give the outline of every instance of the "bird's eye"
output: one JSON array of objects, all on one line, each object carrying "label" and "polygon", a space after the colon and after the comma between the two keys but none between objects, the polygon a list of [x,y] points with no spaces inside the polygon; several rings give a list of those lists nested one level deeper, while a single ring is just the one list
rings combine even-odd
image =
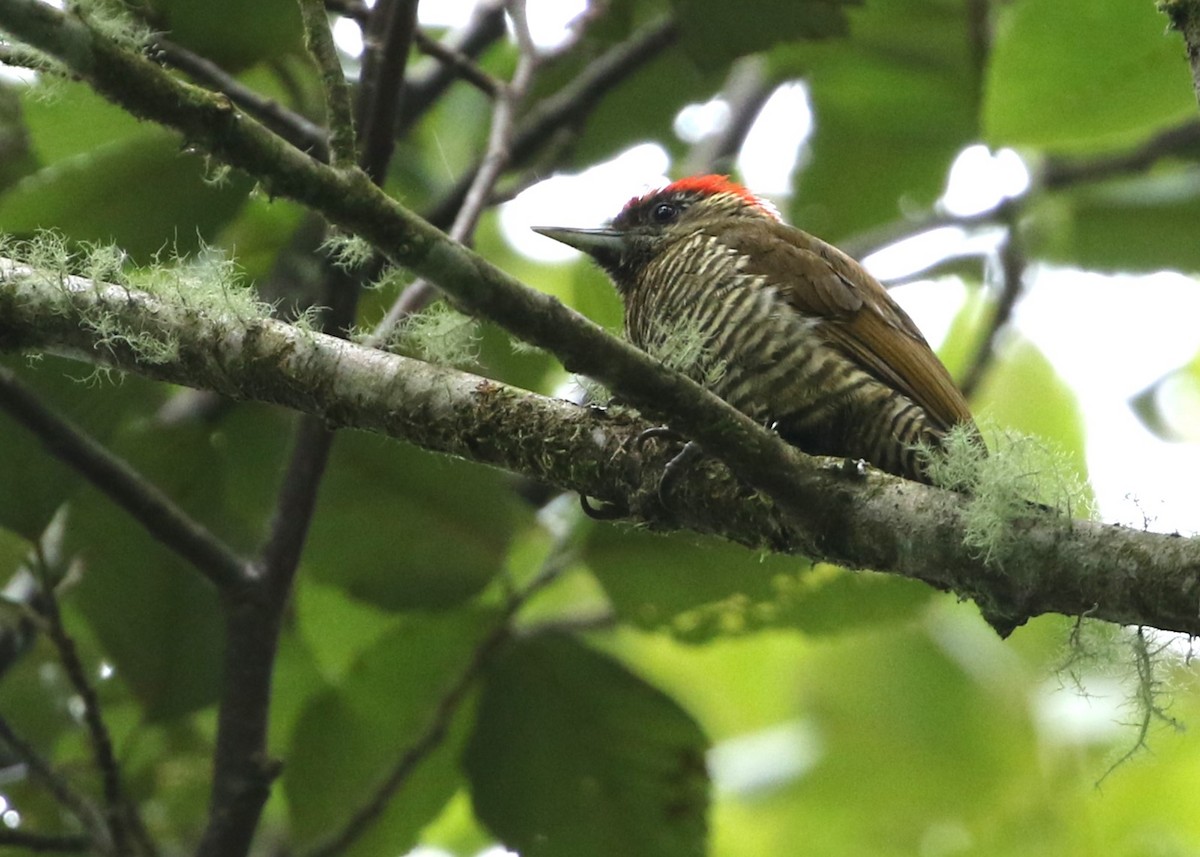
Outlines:
[{"label": "bird's eye", "polygon": [[652,217],[656,223],[667,223],[673,220],[678,216],[680,209],[679,205],[672,203],[664,202],[656,205],[652,210]]}]

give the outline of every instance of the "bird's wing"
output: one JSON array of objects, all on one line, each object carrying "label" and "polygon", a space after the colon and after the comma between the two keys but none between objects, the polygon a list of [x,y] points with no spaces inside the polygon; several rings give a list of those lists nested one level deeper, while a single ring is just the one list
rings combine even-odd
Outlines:
[{"label": "bird's wing", "polygon": [[[883,383],[900,391],[921,407],[944,430],[959,422],[972,422],[969,408],[944,366],[935,356],[913,321],[891,298],[881,284],[850,257],[822,241],[786,224],[764,220],[722,231],[721,240],[745,259],[743,271],[763,278],[802,314],[824,319],[814,331]],[[770,230],[765,242],[761,229]]]}]

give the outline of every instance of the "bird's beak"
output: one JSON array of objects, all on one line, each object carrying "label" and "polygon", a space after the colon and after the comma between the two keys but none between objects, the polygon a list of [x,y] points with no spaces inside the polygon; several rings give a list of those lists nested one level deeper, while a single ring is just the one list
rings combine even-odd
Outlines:
[{"label": "bird's beak", "polygon": [[618,264],[625,250],[625,236],[619,231],[609,228],[585,229],[554,227],[532,227],[535,232],[563,243],[589,255],[602,265],[608,267]]}]

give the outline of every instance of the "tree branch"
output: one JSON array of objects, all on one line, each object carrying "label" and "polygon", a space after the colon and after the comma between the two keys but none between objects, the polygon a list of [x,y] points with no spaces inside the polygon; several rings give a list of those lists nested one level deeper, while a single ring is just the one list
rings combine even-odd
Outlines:
[{"label": "tree branch", "polygon": [[383,184],[395,145],[395,132],[399,107],[395,94],[402,87],[409,55],[409,50],[416,28],[417,0],[379,0],[364,30],[365,48],[358,101],[360,165],[377,185]]},{"label": "tree branch", "polygon": [[95,766],[101,777],[105,800],[107,825],[114,849],[119,854],[128,853],[133,843],[142,855],[156,855],[158,851],[143,822],[139,809],[126,793],[109,731],[102,714],[99,697],[87,676],[74,640],[64,626],[56,591],[49,579],[49,570],[43,554],[38,550],[38,563],[41,580],[41,598],[36,600],[49,637],[57,650],[59,659],[72,686],[83,704],[83,721],[88,731]]},{"label": "tree branch", "polygon": [[187,74],[194,80],[217,92],[224,93],[232,102],[260,120],[268,127],[302,151],[309,153],[321,160],[328,160],[328,132],[305,117],[260,94],[244,84],[215,63],[160,36],[153,44],[152,55]]},{"label": "tree branch", "polygon": [[[102,854],[114,853],[114,845],[110,837],[103,815],[90,799],[75,790],[72,785],[45,761],[29,743],[16,733],[4,717],[0,715],[0,742],[6,745],[26,766],[31,776],[44,784],[57,802],[81,823],[88,832],[87,841],[90,848]],[[58,837],[44,837],[49,840]]]},{"label": "tree branch", "polygon": [[519,591],[512,594],[493,628],[476,647],[469,661],[438,701],[431,719],[424,731],[401,753],[392,769],[375,790],[366,803],[356,811],[341,829],[307,853],[303,857],[335,857],[351,846],[378,820],[395,796],[411,778],[420,763],[444,741],[454,716],[490,659],[513,633],[512,622],[519,610],[534,596],[559,577],[576,557],[568,545],[570,533],[559,538],[537,574]]},{"label": "tree branch", "polygon": [[[644,26],[625,41],[614,46],[591,62],[570,82],[553,95],[545,98],[536,104],[522,117],[513,133],[509,161],[512,166],[521,166],[563,129],[583,122],[599,101],[618,84],[626,80],[675,41],[678,35],[678,27],[673,18],[665,18]],[[482,162],[465,174],[454,187],[425,215],[431,224],[444,228],[450,224],[460,209],[477,173],[482,167]]]},{"label": "tree branch", "polygon": [[1171,26],[1183,34],[1190,67],[1192,72],[1194,91],[1200,102],[1200,3],[1195,0],[1160,0],[1158,7],[1170,20]]},{"label": "tree branch", "polygon": [[[665,508],[655,489],[673,450],[638,450],[636,438],[649,424],[629,412],[610,413],[536,395],[472,375],[381,352],[270,319],[205,316],[128,290],[69,277],[61,286],[20,266],[8,266],[0,285],[0,350],[35,348],[62,352],[162,380],[206,388],[230,397],[271,402],[322,417],[328,424],[379,432],[436,451],[503,468],[557,486],[629,506],[631,519],[661,530],[685,528],[730,539],[754,549],[798,554],[847,566],[896,573],[977,600],[990,613],[1020,620],[1051,611],[1200,635],[1197,582],[1200,577],[1200,540],[1062,518],[1034,507],[1011,525],[1021,552],[1020,568],[997,569],[964,545],[970,499],[873,471],[860,475],[788,448],[788,476],[802,482],[816,499],[807,507],[782,507],[749,490],[711,457],[678,476]],[[140,331],[159,331],[179,345],[172,359],[148,363],[125,341],[101,350],[84,320],[98,312]]]},{"label": "tree branch", "polygon": [[[119,506],[123,508],[157,540],[181,556],[219,587],[229,587],[245,579],[248,565],[204,527],[189,516],[155,486],[65,418],[55,413],[20,383],[10,370],[0,367],[0,409],[37,436],[49,453],[77,471]],[[0,260],[0,279],[6,280],[14,274],[4,260]]]},{"label": "tree branch", "polygon": [[331,157],[331,163],[336,167],[346,167],[356,162],[356,141],[351,97],[333,38],[323,0],[298,0],[304,27],[305,44],[318,70],[324,88]]},{"label": "tree branch", "polygon": [[[469,244],[483,212],[488,205],[496,184],[510,162],[516,111],[531,84],[539,59],[529,31],[523,0],[513,0],[510,6],[518,48],[517,64],[510,82],[497,86],[487,146],[482,159],[448,233],[453,240]],[[427,306],[438,292],[426,278],[418,278],[401,293],[373,333],[370,345],[385,341],[399,322]]]}]

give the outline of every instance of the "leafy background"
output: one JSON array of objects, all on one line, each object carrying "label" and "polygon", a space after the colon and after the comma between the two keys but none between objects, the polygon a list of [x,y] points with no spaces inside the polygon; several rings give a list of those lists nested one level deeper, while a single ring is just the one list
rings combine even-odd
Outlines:
[{"label": "leafy background", "polygon": [[[344,853],[394,856],[420,845],[469,856],[500,840],[525,854],[813,854],[1184,855],[1200,850],[1200,743],[1150,716],[1149,752],[1108,770],[1139,742],[1133,634],[1093,631],[1071,648],[1072,619],[1044,616],[999,642],[969,606],[903,581],[583,520],[566,499],[537,514],[507,475],[350,432],[338,438],[278,658],[270,745],[286,765],[256,844],[261,853],[303,853],[339,829],[456,692],[443,737],[372,829]],[[693,148],[673,130],[680,109],[716,96],[735,63],[756,55],[769,87],[802,80],[814,117],[781,205],[790,220],[835,242],[875,250],[877,231],[933,215],[955,158],[968,146],[1013,147],[1034,177],[1028,191],[995,218],[1024,252],[1029,301],[1057,287],[1052,272],[1195,272],[1200,191],[1196,145],[1161,145],[1162,133],[1198,124],[1183,46],[1150,2],[894,0],[761,0],[753,10],[712,0],[641,3],[613,0],[572,50],[544,68],[530,102],[553,95],[600,54],[664,12],[679,17],[681,37],[608,94],[541,174],[578,172],[650,139],[680,168]],[[6,418],[0,418],[0,577],[18,582],[31,544],[51,542],[77,566],[62,595],[66,623],[95,676],[129,787],[168,854],[190,849],[204,821],[222,637],[216,597],[209,587]],[[18,235],[55,227],[74,241],[115,241],[134,266],[208,246],[226,252],[263,288],[307,224],[293,205],[267,199],[242,176],[226,177],[167,133],[132,119],[76,83],[47,79],[2,90],[0,230]],[[163,407],[188,393],[132,378],[108,379],[60,358],[3,357],[48,402],[77,420],[238,549],[252,550],[267,526],[293,416],[261,406],[224,404],[172,422]],[[312,114],[319,99],[292,0],[148,0],[140,5],[158,29],[295,110]],[[18,608],[2,611],[5,634],[0,714],[55,764],[96,789],[73,695],[47,639],[26,633]],[[998,423],[1052,438],[1082,470],[1106,465],[1084,441],[1097,427],[1042,349],[1010,327],[972,400]],[[387,188],[415,210],[428,210],[476,158],[488,133],[485,96],[459,82],[403,140]],[[941,348],[952,370],[964,372],[1002,292],[994,241],[981,252],[936,264],[928,274],[950,323]],[[1174,343],[1183,357],[1131,400],[1113,403],[1194,464],[1200,336]],[[612,326],[620,308],[599,274],[582,264],[540,265],[515,252],[491,212],[476,244],[495,263]],[[573,550],[565,572],[516,618],[523,632],[482,666],[475,660],[504,616],[503,594],[555,558],[565,538]],[[550,393],[566,378],[548,358],[513,352],[500,332],[483,332],[478,371]],[[1151,639],[1161,704],[1181,723],[1195,723],[1200,703],[1184,651]],[[59,829],[58,809],[3,756],[2,822],[28,830]],[[1155,154],[1144,162],[1068,181],[1069,170],[1142,148]],[[489,73],[508,75],[515,48],[502,40],[480,58]],[[1118,307],[1139,305],[1140,280],[1128,279],[1101,293]],[[374,323],[396,287],[364,299],[360,321]],[[1072,318],[1052,318],[1068,344]]]}]

